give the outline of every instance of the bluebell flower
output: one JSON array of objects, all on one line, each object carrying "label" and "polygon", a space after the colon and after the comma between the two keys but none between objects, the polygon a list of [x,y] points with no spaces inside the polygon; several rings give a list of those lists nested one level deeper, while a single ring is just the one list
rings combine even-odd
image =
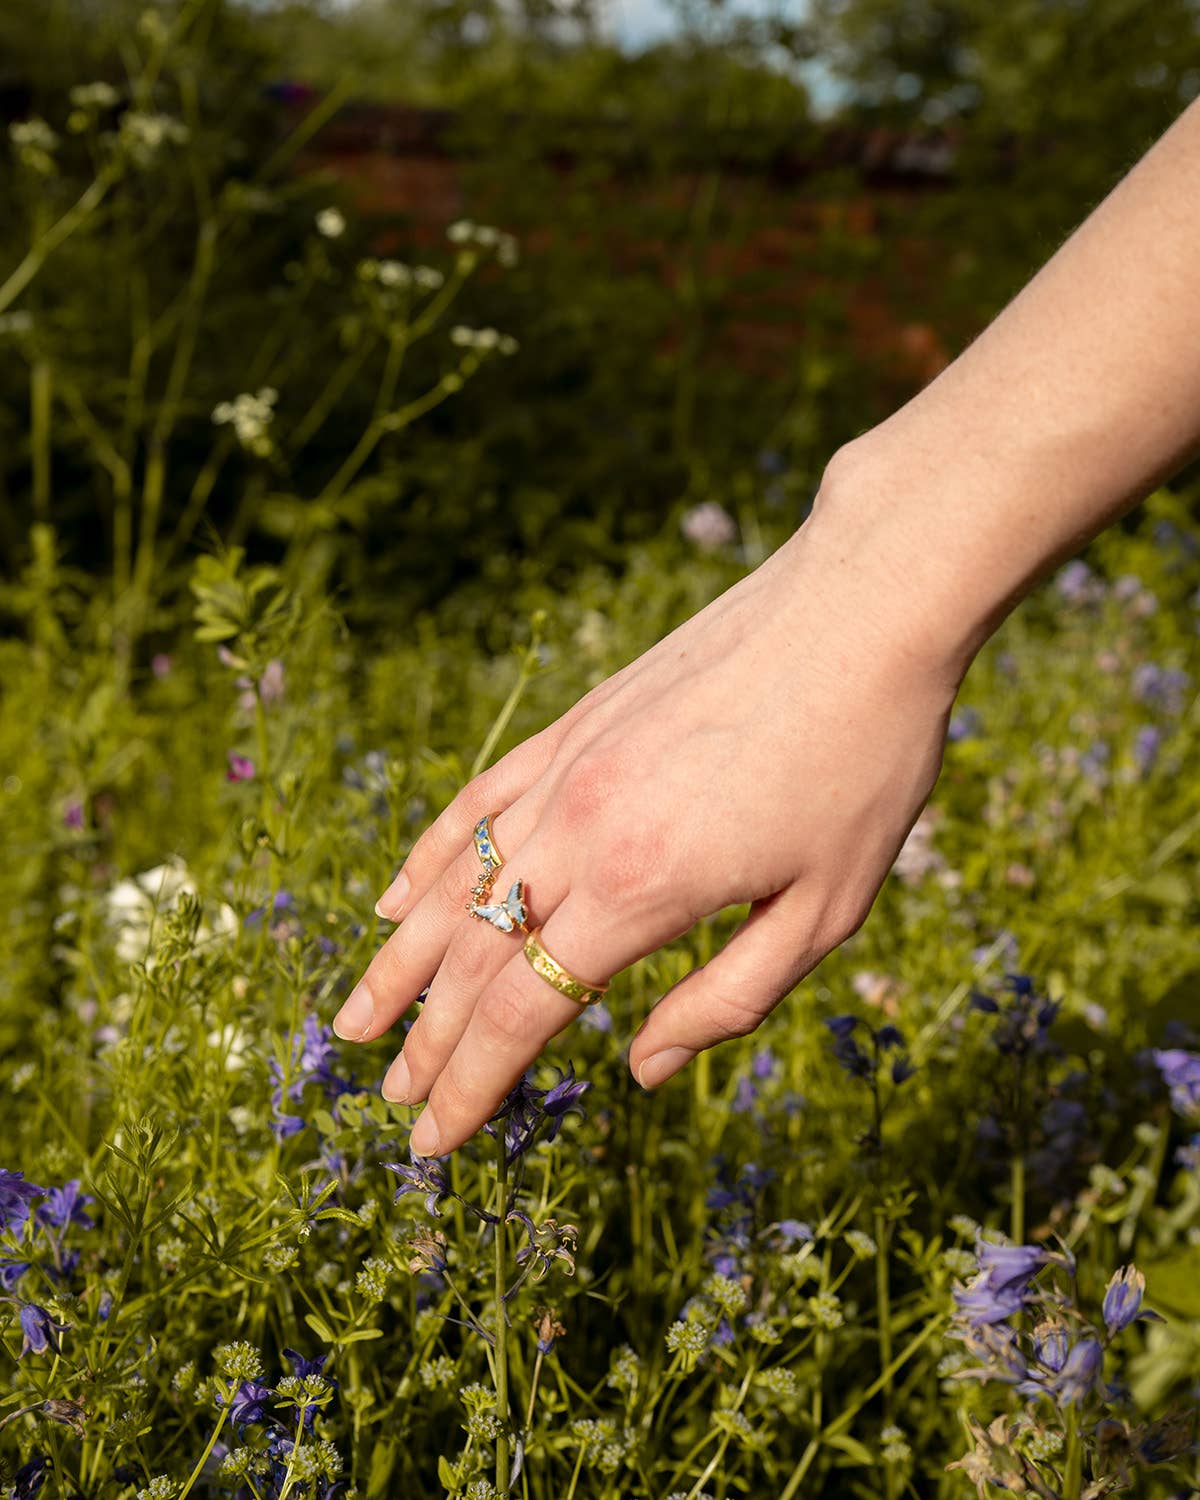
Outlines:
[{"label": "bluebell flower", "polygon": [[0,1263],[0,1288],[7,1292],[11,1292],[15,1287],[20,1279],[29,1269],[30,1263],[15,1260],[3,1259]]},{"label": "bluebell flower", "polygon": [[1078,558],[1068,562],[1055,577],[1055,587],[1062,598],[1069,603],[1077,604],[1089,601],[1097,597],[1104,590],[1100,580],[1087,563]]},{"label": "bluebell flower", "polygon": [[[290,892],[285,889],[280,889],[273,897],[271,907],[273,917],[288,911],[294,907],[294,898]],[[252,926],[261,922],[267,910],[266,906],[260,906],[248,913],[245,919],[245,925]]]},{"label": "bluebell flower", "polygon": [[1136,733],[1133,746],[1133,759],[1141,775],[1147,775],[1154,766],[1160,750],[1163,736],[1161,731],[1153,726],[1143,726]]},{"label": "bluebell flower", "polygon": [[967,1287],[956,1289],[954,1295],[959,1315],[975,1326],[1003,1322],[1025,1306],[1029,1285],[1038,1272],[1053,1258],[1050,1253],[1036,1246],[1004,1245],[978,1240],[976,1247],[976,1257],[980,1270]]},{"label": "bluebell flower", "polygon": [[979,736],[981,728],[981,719],[977,710],[972,707],[966,707],[955,712],[950,719],[947,730],[947,739],[952,743],[959,742]]},{"label": "bluebell flower", "polygon": [[760,1048],[754,1055],[751,1066],[751,1072],[754,1078],[761,1080],[768,1080],[773,1076],[779,1066],[777,1057],[770,1048]]},{"label": "bluebell flower", "polygon": [[45,1308],[30,1302],[22,1302],[20,1306],[19,1319],[23,1334],[23,1342],[18,1358],[28,1353],[61,1352],[61,1345],[58,1335],[69,1330],[69,1325],[56,1321]]},{"label": "bluebell flower", "polygon": [[283,1069],[275,1058],[270,1059],[270,1072],[275,1084],[271,1096],[273,1133],[280,1141],[298,1133],[307,1125],[306,1119],[288,1109],[288,1104],[299,1103],[308,1084],[319,1084],[330,1102],[353,1090],[354,1083],[338,1075],[333,1065],[340,1055],[332,1029],[312,1014],[305,1016],[301,1033],[292,1038],[291,1082],[285,1085]]},{"label": "bluebell flower", "polygon": [[1042,1323],[1035,1328],[1033,1338],[1035,1359],[1047,1370],[1055,1374],[1060,1373],[1066,1363],[1069,1347],[1068,1331],[1064,1324],[1051,1321]]},{"label": "bluebell flower", "polygon": [[589,1086],[588,1082],[575,1079],[572,1063],[565,1072],[557,1067],[558,1081],[548,1089],[536,1088],[528,1074],[522,1077],[510,1092],[501,1107],[483,1129],[497,1139],[499,1134],[497,1127],[503,1123],[507,1158],[510,1164],[529,1151],[546,1125],[545,1139],[551,1142],[555,1139],[566,1116],[572,1112],[582,1117],[584,1112],[579,1101]]},{"label": "bluebell flower", "polygon": [[751,1079],[743,1077],[738,1082],[734,1097],[730,1107],[734,1113],[747,1113],[753,1110],[759,1096],[759,1091]]},{"label": "bluebell flower", "polygon": [[1194,1053],[1176,1048],[1154,1050],[1152,1054],[1154,1061],[1170,1091],[1171,1103],[1176,1112],[1187,1118],[1200,1116],[1200,1053]]},{"label": "bluebell flower", "polygon": [[30,1216],[30,1204],[33,1198],[43,1195],[47,1190],[25,1180],[23,1173],[0,1168],[0,1230],[13,1230],[27,1222]]},{"label": "bluebell flower", "polygon": [[861,1023],[859,1018],[853,1015],[845,1014],[825,1019],[824,1023],[837,1041],[843,1041],[850,1037]]},{"label": "bluebell flower", "polygon": [[451,1192],[446,1169],[441,1160],[417,1156],[410,1148],[410,1165],[383,1163],[384,1167],[402,1180],[394,1195],[394,1203],[409,1193],[420,1192],[426,1194],[426,1212],[435,1217],[440,1217],[439,1202]]},{"label": "bluebell flower", "polygon": [[1107,1286],[1103,1303],[1103,1319],[1110,1335],[1114,1335],[1127,1327],[1141,1316],[1141,1306],[1145,1290],[1145,1277],[1132,1265],[1127,1265],[1114,1273]]},{"label": "bluebell flower", "polygon": [[891,1024],[885,1024],[876,1031],[875,1036],[876,1043],[880,1050],[884,1051],[905,1046],[905,1040],[901,1031],[895,1026]]},{"label": "bluebell flower", "polygon": [[1095,1386],[1101,1374],[1103,1363],[1103,1350],[1098,1340],[1092,1337],[1084,1337],[1072,1346],[1062,1367],[1048,1388],[1062,1403],[1075,1404],[1083,1401]]},{"label": "bluebell flower", "polygon": [[1154,663],[1146,662],[1138,665],[1132,674],[1131,685],[1134,696],[1142,702],[1161,709],[1171,715],[1177,715],[1182,711],[1191,680],[1187,672],[1177,669],[1165,669]]}]

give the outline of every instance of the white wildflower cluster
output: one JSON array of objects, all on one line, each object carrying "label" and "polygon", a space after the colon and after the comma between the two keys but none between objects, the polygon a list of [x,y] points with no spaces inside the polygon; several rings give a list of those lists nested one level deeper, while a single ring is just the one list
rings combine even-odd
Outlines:
[{"label": "white wildflower cluster", "polygon": [[360,262],[357,271],[359,279],[367,283],[377,283],[382,287],[391,290],[401,290],[413,287],[423,291],[435,291],[444,284],[444,274],[435,268],[425,265],[411,266],[399,260],[367,258]]},{"label": "white wildflower cluster", "polygon": [[234,1341],[219,1346],[214,1352],[214,1359],[218,1371],[227,1378],[241,1382],[258,1380],[262,1376],[264,1367],[260,1352],[247,1341]]},{"label": "white wildflower cluster", "polygon": [[459,347],[472,349],[482,353],[497,352],[504,355],[511,355],[516,353],[519,347],[517,341],[509,335],[500,334],[495,328],[474,329],[465,325],[455,325],[450,332],[450,341]]},{"label": "white wildflower cluster", "polygon": [[743,1411],[726,1409],[714,1412],[712,1418],[713,1426],[717,1429],[727,1432],[739,1446],[752,1448],[761,1446],[763,1437]]},{"label": "white wildflower cluster", "polygon": [[908,1462],[912,1456],[911,1448],[905,1440],[902,1429],[892,1423],[883,1427],[880,1434],[881,1442],[881,1457],[885,1463],[899,1465]]},{"label": "white wildflower cluster", "polygon": [[1064,1440],[1062,1432],[1052,1428],[1037,1428],[1030,1431],[1024,1439],[1024,1450],[1035,1460],[1045,1460],[1053,1458],[1063,1450]]},{"label": "white wildflower cluster", "polygon": [[160,1240],[155,1246],[155,1255],[161,1266],[167,1271],[172,1273],[178,1269],[186,1254],[186,1246],[183,1240],[176,1237]]},{"label": "white wildflower cluster", "polygon": [[[692,1492],[690,1491],[676,1491],[667,1496],[665,1500],[693,1500]],[[702,1491],[694,1497],[694,1500],[714,1500],[710,1492]]]},{"label": "white wildflower cluster", "polygon": [[280,1274],[293,1268],[297,1264],[299,1257],[298,1247],[291,1245],[274,1245],[269,1248],[264,1257],[264,1262],[268,1270],[276,1274]]},{"label": "white wildflower cluster", "polygon": [[196,1382],[196,1369],[194,1361],[188,1361],[177,1368],[172,1378],[171,1386],[174,1391],[180,1394],[185,1394],[193,1388]]},{"label": "white wildflower cluster", "polygon": [[465,1492],[465,1500],[499,1500],[499,1493],[491,1482],[485,1478],[479,1478],[469,1484]]},{"label": "white wildflower cluster", "polygon": [[345,217],[341,211],[335,207],[327,207],[316,213],[315,222],[318,233],[323,237],[329,239],[338,239],[344,235],[347,225]]},{"label": "white wildflower cluster", "polygon": [[144,167],[150,165],[161,149],[168,145],[184,145],[189,139],[188,129],[182,122],[169,115],[129,109],[121,116],[118,135],[120,145],[135,164]]},{"label": "white wildflower cluster", "polygon": [[594,1465],[607,1474],[615,1473],[624,1464],[636,1441],[636,1435],[632,1428],[626,1428],[619,1432],[611,1419],[580,1418],[572,1422],[571,1431],[583,1451],[585,1463]]},{"label": "white wildflower cluster", "polygon": [[454,1382],[457,1372],[455,1363],[449,1356],[441,1355],[431,1361],[424,1362],[418,1369],[418,1376],[424,1389],[449,1388]]},{"label": "white wildflower cluster", "polygon": [[741,1282],[730,1277],[718,1274],[714,1274],[708,1278],[703,1287],[704,1294],[710,1299],[728,1316],[734,1316],[744,1310],[748,1300],[746,1291]]},{"label": "white wildflower cluster", "polygon": [[317,1284],[327,1289],[334,1287],[340,1279],[342,1269],[335,1263],[327,1260],[319,1266],[314,1274],[314,1278]]},{"label": "white wildflower cluster", "polygon": [[844,1237],[847,1244],[857,1258],[865,1259],[875,1255],[877,1248],[876,1242],[869,1234],[859,1230],[849,1230]]},{"label": "white wildflower cluster", "polygon": [[704,1352],[710,1341],[710,1330],[701,1323],[680,1320],[673,1323],[667,1331],[665,1338],[668,1351],[673,1353],[677,1351],[693,1358]]},{"label": "white wildflower cluster", "polygon": [[826,1292],[809,1299],[808,1310],[813,1322],[826,1329],[835,1329],[843,1325],[844,1319],[841,1300],[834,1294]]},{"label": "white wildflower cluster", "polygon": [[313,1373],[303,1376],[289,1375],[280,1379],[276,1388],[279,1395],[298,1405],[309,1405],[321,1400],[332,1391],[331,1381],[318,1373]]},{"label": "white wildflower cluster", "polygon": [[370,1302],[379,1303],[386,1297],[391,1268],[387,1261],[378,1257],[371,1257],[364,1261],[356,1276],[356,1289],[360,1295]]},{"label": "white wildflower cluster", "polygon": [[25,310],[16,310],[5,314],[0,315],[0,336],[22,336],[31,332],[33,328],[33,319],[32,314]]},{"label": "white wildflower cluster", "polygon": [[253,1473],[261,1472],[260,1465],[261,1461],[260,1456],[251,1447],[243,1446],[233,1449],[224,1456],[218,1466],[217,1473],[220,1478],[236,1480],[244,1478]]},{"label": "white wildflower cluster", "polygon": [[777,1366],[759,1371],[755,1376],[755,1384],[779,1398],[790,1398],[797,1394],[798,1386],[795,1374],[791,1369]]},{"label": "white wildflower cluster", "polygon": [[956,1276],[965,1279],[975,1274],[978,1268],[977,1262],[974,1254],[961,1248],[949,1248],[942,1252],[941,1261],[944,1267]]},{"label": "white wildflower cluster", "polygon": [[277,390],[264,386],[257,394],[241,393],[232,402],[222,402],[213,410],[212,419],[215,425],[232,425],[238,441],[243,448],[259,457],[266,457],[272,452],[273,446],[268,429],[274,418],[274,408],[278,399]]},{"label": "white wildflower cluster", "polygon": [[328,1439],[315,1442],[308,1442],[294,1449],[290,1457],[289,1465],[290,1473],[302,1482],[307,1484],[320,1480],[333,1481],[342,1473],[343,1463],[340,1453]]},{"label": "white wildflower cluster", "polygon": [[474,1441],[480,1443],[492,1443],[499,1437],[503,1429],[500,1421],[493,1412],[473,1411],[468,1414],[464,1426],[467,1434]]},{"label": "white wildflower cluster", "polygon": [[623,1344],[614,1354],[606,1380],[608,1386],[626,1394],[632,1393],[636,1387],[642,1362],[629,1344]]},{"label": "white wildflower cluster", "polygon": [[77,85],[70,90],[69,97],[72,108],[67,120],[67,127],[70,132],[78,134],[92,127],[96,122],[98,115],[115,107],[121,98],[118,92],[110,83],[98,81],[92,83]]},{"label": "white wildflower cluster", "polygon": [[516,265],[519,258],[519,245],[515,237],[492,226],[475,224],[472,220],[462,219],[451,224],[446,232],[450,242],[464,249],[473,249],[485,251],[494,251],[498,263],[509,268]]},{"label": "white wildflower cluster", "polygon": [[160,1475],[153,1478],[149,1485],[137,1491],[135,1500],[171,1500],[177,1492],[176,1482],[170,1476]]},{"label": "white wildflower cluster", "polygon": [[964,1214],[956,1214],[948,1220],[949,1227],[958,1235],[973,1242],[979,1234],[981,1225],[975,1220]]},{"label": "white wildflower cluster", "polygon": [[44,176],[51,176],[57,170],[53,154],[59,143],[59,135],[40,117],[33,117],[25,121],[15,122],[9,126],[9,137],[20,163],[29,170]]}]

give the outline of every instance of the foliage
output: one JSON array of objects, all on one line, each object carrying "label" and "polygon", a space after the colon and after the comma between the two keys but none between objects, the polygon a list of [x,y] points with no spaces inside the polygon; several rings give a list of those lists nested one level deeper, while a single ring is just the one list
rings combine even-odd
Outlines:
[{"label": "foliage", "polygon": [[[732,913],[629,971],[520,1088],[494,1130],[443,1164],[407,1154],[410,1111],[385,1105],[375,1088],[399,1036],[359,1053],[333,1041],[326,1022],[383,935],[370,908],[415,834],[461,782],[478,747],[523,737],[735,576],[747,554],[711,528],[646,544],[619,580],[598,567],[557,599],[538,583],[513,596],[514,619],[542,610],[535,639],[516,629],[517,660],[425,628],[385,650],[362,651],[326,605],[233,551],[202,559],[193,576],[196,617],[124,694],[115,691],[100,611],[41,534],[35,563],[7,599],[25,631],[2,646],[5,863],[0,1116],[5,1192],[3,1336],[12,1373],[0,1440],[18,1494],[97,1487],[112,1495],[490,1494],[513,1473],[512,1493],[534,1497],[749,1493],[959,1495],[1016,1473],[1039,1495],[1171,1494],[1194,1473],[1199,1200],[1194,1134],[1197,866],[1197,628],[1200,538],[1164,491],[1134,539],[1107,538],[1020,611],[977,665],[951,728],[944,778],[866,926],[750,1039],[699,1059],[681,1083],[643,1095],[619,1055],[653,997],[725,937]],[[1014,1277],[990,1269],[1006,1234],[1030,1248]]]}]

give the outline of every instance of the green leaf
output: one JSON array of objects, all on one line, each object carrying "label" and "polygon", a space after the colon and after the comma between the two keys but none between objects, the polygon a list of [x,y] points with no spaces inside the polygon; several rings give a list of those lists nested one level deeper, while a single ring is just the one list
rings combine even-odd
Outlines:
[{"label": "green leaf", "polygon": [[305,1315],[305,1321],[323,1342],[332,1344],[337,1342],[337,1336],[325,1321],[318,1314],[310,1313]]},{"label": "green leaf", "polygon": [[383,1329],[365,1329],[358,1330],[343,1337],[339,1342],[343,1345],[349,1345],[355,1343],[374,1340],[383,1336]]}]

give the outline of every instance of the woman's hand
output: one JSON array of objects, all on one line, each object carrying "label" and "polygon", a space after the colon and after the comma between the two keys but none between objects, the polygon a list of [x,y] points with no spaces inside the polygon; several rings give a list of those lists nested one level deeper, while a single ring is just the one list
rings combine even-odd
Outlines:
[{"label": "woman's hand", "polygon": [[421,1155],[445,1154],[477,1131],[548,1041],[578,1016],[580,1007],[536,974],[522,952],[523,938],[467,916],[465,906],[481,871],[471,834],[480,817],[495,812],[494,835],[506,863],[496,879],[497,900],[518,876],[547,951],[583,980],[599,983],[727,906],[751,902],[751,914],[722,951],[672,989],[647,1018],[630,1047],[630,1068],[645,1088],[660,1084],[704,1048],[750,1032],[821,958],[858,928],[937,778],[946,723],[961,671],[934,665],[914,607],[889,608],[887,590],[839,555],[818,511],[789,543],[751,575],[465,787],[418,842],[377,909],[402,924],[380,950],[334,1023],[340,1036],[366,1042],[389,1028],[429,983],[429,995],[382,1087],[389,1100],[429,1103],[413,1131],[412,1150]]}]

